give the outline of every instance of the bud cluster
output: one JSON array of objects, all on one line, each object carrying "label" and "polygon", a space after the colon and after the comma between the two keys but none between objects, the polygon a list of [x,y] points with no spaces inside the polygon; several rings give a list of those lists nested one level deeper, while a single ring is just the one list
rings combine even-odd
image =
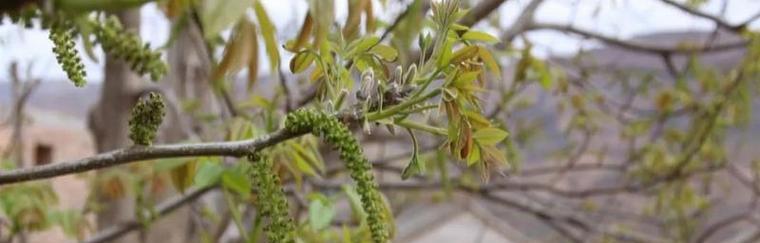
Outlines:
[{"label": "bud cluster", "polygon": [[165,113],[165,105],[160,94],[152,92],[146,97],[141,98],[132,110],[129,122],[129,137],[135,145],[151,145],[156,136],[157,131],[163,120]]}]

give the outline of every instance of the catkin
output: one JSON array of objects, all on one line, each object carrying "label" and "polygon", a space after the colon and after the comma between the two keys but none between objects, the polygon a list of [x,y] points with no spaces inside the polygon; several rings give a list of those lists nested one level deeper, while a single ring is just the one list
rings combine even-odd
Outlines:
[{"label": "catkin", "polygon": [[290,243],[295,242],[294,232],[295,228],[293,221],[288,214],[289,208],[285,193],[280,181],[279,177],[273,169],[273,162],[269,159],[255,153],[248,156],[248,158],[252,163],[253,170],[251,178],[257,197],[257,202],[256,204],[258,212],[263,216],[269,218],[269,223],[265,228],[269,242],[278,243]]},{"label": "catkin", "polygon": [[341,159],[345,162],[351,177],[357,183],[357,192],[360,194],[363,208],[367,214],[367,220],[374,243],[384,243],[389,241],[389,232],[385,218],[383,202],[368,159],[364,155],[362,149],[357,141],[347,127],[333,116],[313,110],[302,109],[291,113],[286,117],[285,126],[288,131],[296,133],[309,132],[331,144],[339,151]]},{"label": "catkin", "polygon": [[71,33],[71,29],[67,28],[62,24],[54,24],[49,31],[49,39],[54,43],[53,52],[55,53],[57,61],[62,68],[66,73],[69,79],[73,82],[76,87],[83,87],[86,83],[86,74],[85,67],[75,47],[75,43]]},{"label": "catkin", "polygon": [[101,23],[95,23],[94,26],[96,39],[101,45],[105,52],[130,64],[131,69],[141,75],[149,74],[152,81],[157,81],[163,77],[167,71],[166,64],[162,61],[160,52],[151,50],[150,45],[142,42],[136,34],[124,29],[116,17],[112,17]]}]

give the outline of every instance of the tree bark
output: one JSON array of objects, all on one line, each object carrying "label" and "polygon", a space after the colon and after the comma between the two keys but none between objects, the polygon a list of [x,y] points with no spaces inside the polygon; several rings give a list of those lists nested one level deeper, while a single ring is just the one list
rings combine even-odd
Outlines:
[{"label": "tree bark", "polygon": [[[141,78],[129,69],[129,64],[108,55],[105,61],[105,77],[100,100],[90,113],[89,124],[98,152],[104,152],[120,148],[131,146],[128,136],[128,122],[130,111],[136,100],[136,95],[142,86]],[[97,229],[103,229],[112,225],[127,221],[135,217],[134,200],[126,196],[115,199],[108,196],[98,187],[93,191],[96,195],[97,204],[101,206],[97,212]],[[139,9],[134,9],[121,12],[116,14],[126,29],[139,33],[140,16]],[[132,233],[112,242],[119,243],[127,243],[138,242],[138,234]],[[101,177],[103,173],[112,170],[127,170],[124,166],[99,171],[95,178]],[[100,185],[101,181],[96,179]]]},{"label": "tree bark", "polygon": [[[191,140],[204,140],[219,141],[222,137],[219,132],[213,132],[208,124],[198,119],[197,114],[220,114],[219,104],[208,81],[211,65],[209,57],[200,27],[193,21],[186,20],[188,23],[177,23],[173,20],[177,24],[185,26],[177,33],[177,37],[168,50],[167,56],[169,68],[169,72],[166,78],[160,84],[166,98],[175,104],[171,105],[175,111],[169,112],[165,123],[175,125],[165,127],[161,131],[159,139],[166,143],[174,143]],[[175,243],[190,242],[198,237],[198,229],[204,227],[200,225],[192,225],[198,221],[192,220],[192,211],[188,208],[184,208],[161,220],[163,222],[174,222],[158,225],[148,236],[148,242],[164,243],[169,242]],[[197,110],[189,111],[178,110],[183,102],[195,102],[198,106]],[[170,230],[174,230],[170,236],[164,233]],[[173,194],[169,193],[161,197],[168,198]],[[164,229],[161,227],[173,227]]]}]

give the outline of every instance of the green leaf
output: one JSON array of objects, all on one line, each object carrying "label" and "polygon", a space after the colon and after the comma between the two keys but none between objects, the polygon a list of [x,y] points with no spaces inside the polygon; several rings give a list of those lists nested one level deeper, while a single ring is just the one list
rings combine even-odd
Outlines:
[{"label": "green leaf", "polygon": [[363,37],[356,40],[352,42],[348,45],[348,53],[346,54],[346,58],[353,58],[354,56],[363,54],[368,51],[372,46],[378,45],[379,37],[373,36],[369,36],[367,37]]},{"label": "green leaf", "polygon": [[443,43],[442,48],[437,60],[437,67],[442,69],[448,66],[452,57],[452,53],[453,43],[446,38],[446,39]]},{"label": "green leaf", "polygon": [[208,40],[212,39],[224,30],[229,28],[234,23],[244,16],[245,12],[251,5],[253,1],[247,0],[208,0],[203,2],[203,6],[201,14],[201,19],[204,29],[205,34],[204,38]]},{"label": "green leaf", "polygon": [[551,89],[553,81],[552,75],[550,71],[546,66],[544,63],[538,63],[535,68],[538,73],[539,79],[538,79],[540,84],[543,89],[547,90]]},{"label": "green leaf", "polygon": [[313,167],[299,154],[297,153],[292,153],[292,157],[293,157],[296,168],[300,171],[308,175],[312,176],[316,176],[317,174]]},{"label": "green leaf", "polygon": [[220,165],[216,163],[203,162],[199,168],[195,176],[194,180],[196,185],[202,187],[212,185],[218,182],[221,175],[224,171],[224,168]]},{"label": "green leaf", "polygon": [[312,166],[316,168],[319,172],[325,172],[326,168],[326,167],[323,160],[313,151],[315,150],[308,150],[305,148],[300,144],[296,144],[292,146],[292,147],[298,155],[299,155],[305,160]]},{"label": "green leaf", "polygon": [[453,83],[454,87],[464,90],[473,83],[473,81],[477,79],[480,74],[480,71],[469,71],[471,72],[466,72],[461,74],[457,76]]},{"label": "green leaf", "polygon": [[276,34],[276,30],[265,10],[263,6],[260,1],[255,1],[254,6],[255,14],[258,20],[259,26],[261,30],[260,32],[264,40],[267,53],[270,62],[270,66],[273,73],[277,73],[279,66],[280,60],[280,56],[277,41],[275,36]]},{"label": "green leaf", "polygon": [[237,193],[245,198],[250,195],[251,189],[251,182],[249,177],[245,175],[242,171],[238,169],[232,170],[227,170],[223,173],[221,178],[222,184],[225,188],[229,189]]},{"label": "green leaf", "polygon": [[364,222],[366,218],[366,213],[362,206],[361,198],[354,188],[349,185],[343,185],[341,188],[347,197],[353,213],[353,217],[360,221],[360,222]]},{"label": "green leaf", "polygon": [[370,52],[379,56],[384,60],[388,62],[392,62],[395,61],[398,56],[398,54],[397,50],[390,46],[382,44],[378,44],[372,48]]},{"label": "green leaf", "polygon": [[508,136],[507,132],[497,128],[489,127],[490,128],[485,128],[478,130],[474,133],[473,138],[479,143],[483,145],[493,145],[498,143],[504,140]]},{"label": "green leaf", "polygon": [[471,41],[481,41],[489,43],[498,43],[500,40],[494,36],[488,33],[474,30],[470,30],[460,37],[464,40]]},{"label": "green leaf", "polygon": [[329,226],[333,219],[336,214],[335,208],[332,203],[326,200],[317,199],[310,201],[309,208],[309,223],[312,229],[318,231],[324,229]]},{"label": "green leaf", "polygon": [[411,129],[406,129],[410,135],[412,139],[413,143],[413,151],[411,160],[401,173],[402,180],[406,180],[412,176],[415,175],[423,174],[425,170],[424,163],[420,163],[419,158],[419,146],[418,141],[415,135]]}]

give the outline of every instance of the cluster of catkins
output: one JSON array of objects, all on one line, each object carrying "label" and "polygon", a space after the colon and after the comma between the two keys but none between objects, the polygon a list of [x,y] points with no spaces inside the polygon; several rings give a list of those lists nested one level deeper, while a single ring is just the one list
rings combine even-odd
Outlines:
[{"label": "cluster of catkins", "polygon": [[[34,1],[15,1],[19,4],[6,4],[0,3],[0,23],[7,16],[14,23],[30,28],[34,26],[35,20],[41,20],[42,27],[49,30],[49,37],[54,45],[53,50],[60,65],[75,86],[80,87],[86,84],[86,77],[85,68],[73,41],[78,35],[85,32],[80,31],[80,27],[70,20],[77,17],[67,15],[63,12],[43,13]],[[142,75],[149,75],[152,81],[157,81],[163,77],[167,71],[166,65],[161,58],[161,53],[151,49],[147,43],[142,42],[138,35],[124,29],[116,17],[112,16],[103,21],[94,18],[82,23],[86,23],[88,29],[93,29],[95,39],[102,47],[105,52],[115,57],[123,60],[130,65],[132,70]],[[82,38],[90,39],[89,35]]]},{"label": "cluster of catkins", "polygon": [[165,105],[160,94],[152,92],[145,97],[141,98],[132,110],[129,122],[129,137],[135,145],[142,145],[144,146],[151,145],[156,136],[157,131],[163,120],[165,113]]},{"label": "cluster of catkins", "polygon": [[285,127],[289,132],[298,133],[309,132],[331,144],[339,151],[341,160],[345,162],[351,177],[357,184],[357,192],[360,194],[363,208],[367,214],[367,221],[371,232],[372,238],[375,243],[384,243],[388,241],[389,237],[389,232],[384,212],[384,203],[371,170],[371,165],[368,160],[364,155],[362,149],[347,127],[336,118],[326,113],[305,109],[301,109],[288,114],[285,123]]},{"label": "cluster of catkins", "polygon": [[293,219],[288,216],[289,208],[284,190],[281,184],[279,176],[273,169],[273,162],[269,159],[257,153],[248,154],[248,160],[252,162],[253,168],[251,178],[257,197],[256,207],[261,216],[268,218],[269,222],[265,229],[269,241],[275,243],[290,243],[295,242],[294,232],[295,228]]},{"label": "cluster of catkins", "polygon": [[97,40],[101,45],[105,52],[123,60],[131,65],[132,70],[142,75],[149,74],[152,81],[157,81],[163,77],[167,71],[167,67],[161,58],[161,54],[152,50],[149,44],[142,42],[137,34],[125,30],[116,17],[112,16],[103,23],[98,23],[94,24],[95,34]]},{"label": "cluster of catkins", "polygon": [[49,31],[49,39],[54,43],[53,52],[55,53],[57,61],[66,73],[69,79],[73,82],[75,86],[80,87],[84,86],[86,83],[86,74],[85,67],[75,47],[75,43],[72,34],[72,29],[63,21],[58,21],[52,25]]}]

